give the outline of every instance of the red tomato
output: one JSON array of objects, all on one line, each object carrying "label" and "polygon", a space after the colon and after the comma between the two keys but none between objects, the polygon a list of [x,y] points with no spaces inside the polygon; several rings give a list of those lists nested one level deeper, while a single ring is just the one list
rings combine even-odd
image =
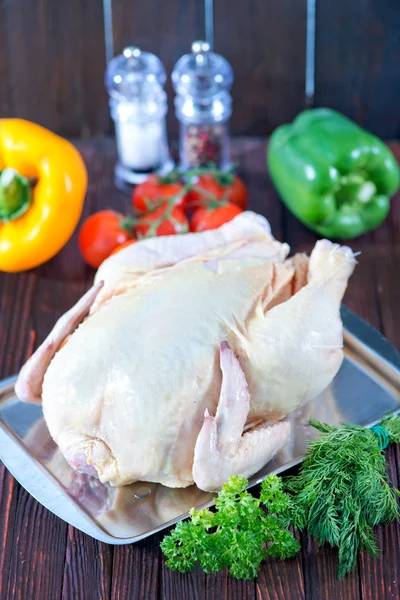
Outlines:
[{"label": "red tomato", "polygon": [[133,208],[138,212],[142,212],[151,211],[158,207],[161,200],[168,198],[176,197],[175,205],[184,207],[186,204],[186,198],[187,194],[184,193],[184,184],[174,175],[162,177],[152,174],[143,183],[136,186],[133,192],[132,199]]},{"label": "red tomato", "polygon": [[124,216],[111,210],[104,210],[91,215],[82,225],[79,233],[78,244],[81,253],[85,261],[90,265],[95,268],[99,267],[102,262],[107,258],[116,247],[131,239],[130,235],[121,226],[121,220]]},{"label": "red tomato", "polygon": [[194,184],[196,189],[192,189],[188,194],[187,203],[195,208],[203,203],[205,205],[210,200],[226,200],[231,203],[235,204],[244,210],[248,202],[248,194],[247,189],[243,181],[236,175],[232,175],[233,183],[225,185],[220,181],[218,177],[211,174],[200,175],[196,183]]},{"label": "red tomato", "polygon": [[141,236],[148,237],[170,235],[185,233],[188,231],[188,220],[184,211],[180,206],[173,205],[172,208],[168,203],[164,203],[163,205],[151,212],[139,217],[136,227],[136,235]]},{"label": "red tomato", "polygon": [[127,241],[126,241],[120,245],[115,248],[111,253],[111,255],[118,253],[120,250],[124,249],[124,248],[136,243],[139,240],[131,239]]},{"label": "red tomato", "polygon": [[239,214],[243,212],[241,208],[234,204],[228,203],[213,209],[205,207],[201,207],[194,212],[190,225],[190,230],[193,232],[199,232],[212,229],[215,229],[230,221]]}]

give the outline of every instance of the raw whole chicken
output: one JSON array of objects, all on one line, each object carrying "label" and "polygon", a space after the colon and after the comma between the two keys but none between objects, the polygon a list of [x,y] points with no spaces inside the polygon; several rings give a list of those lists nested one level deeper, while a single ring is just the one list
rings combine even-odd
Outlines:
[{"label": "raw whole chicken", "polygon": [[304,253],[288,259],[289,246],[273,239],[267,219],[248,211],[218,229],[201,233],[154,238],[135,243],[106,260],[97,272],[94,286],[56,325],[54,330],[22,369],[15,389],[21,400],[42,401],[45,420],[52,436],[72,468],[93,474],[117,487],[138,480],[156,482],[172,487],[184,487],[195,483],[203,490],[216,491],[233,473],[249,477],[267,463],[287,442],[291,427],[284,417],[323,391],[337,373],[343,359],[340,303],[356,261],[351,250],[324,240],[318,241],[309,259]]}]

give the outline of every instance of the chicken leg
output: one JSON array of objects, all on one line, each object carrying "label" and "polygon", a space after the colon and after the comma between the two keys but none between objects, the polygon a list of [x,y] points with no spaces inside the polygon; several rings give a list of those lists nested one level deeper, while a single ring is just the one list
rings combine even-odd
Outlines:
[{"label": "chicken leg", "polygon": [[249,383],[252,402],[250,417],[253,421],[259,418],[279,419],[301,406],[324,390],[339,370],[343,357],[342,323],[340,317],[340,303],[356,261],[350,248],[342,247],[325,240],[318,241],[309,259],[308,283],[287,301],[274,307],[251,322],[239,353]]}]

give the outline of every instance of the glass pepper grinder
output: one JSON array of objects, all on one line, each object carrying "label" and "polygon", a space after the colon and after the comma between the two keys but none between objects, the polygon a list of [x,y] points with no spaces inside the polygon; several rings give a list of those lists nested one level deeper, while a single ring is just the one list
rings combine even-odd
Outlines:
[{"label": "glass pepper grinder", "polygon": [[233,70],[226,59],[210,50],[209,44],[203,41],[195,41],[192,45],[190,54],[186,54],[179,59],[172,72],[172,80],[176,94],[175,103],[176,115],[180,123],[180,167],[184,170],[207,166],[212,163],[220,169],[225,170],[230,167],[230,150],[228,122],[232,111],[231,107],[232,101],[229,91],[233,81]]},{"label": "glass pepper grinder", "polygon": [[143,52],[138,47],[126,47],[121,54],[111,60],[106,70],[105,81],[110,97],[110,110],[115,126],[118,155],[118,160],[115,170],[115,183],[119,189],[130,192],[132,186],[145,180],[150,173],[156,172],[163,174],[173,169],[174,164],[170,157],[167,142],[165,117],[167,112],[167,97],[163,88],[166,80],[165,70],[161,62],[154,54]]}]

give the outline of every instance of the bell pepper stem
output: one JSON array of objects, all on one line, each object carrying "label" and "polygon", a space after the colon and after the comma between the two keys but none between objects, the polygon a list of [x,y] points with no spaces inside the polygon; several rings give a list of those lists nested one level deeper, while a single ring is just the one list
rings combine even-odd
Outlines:
[{"label": "bell pepper stem", "polygon": [[20,175],[15,169],[9,168],[5,168],[0,175],[0,220],[5,222],[19,218],[28,210],[32,200],[31,187],[27,178]]},{"label": "bell pepper stem", "polygon": [[370,202],[377,193],[377,189],[375,185],[372,181],[366,180],[360,175],[356,174],[351,174],[346,176],[342,176],[340,180],[340,186],[336,193],[336,198],[339,204],[350,203],[357,201],[363,204]]},{"label": "bell pepper stem", "polygon": [[373,198],[377,191],[377,189],[375,185],[370,181],[365,181],[363,185],[359,188],[358,197],[359,202],[363,203],[367,203]]}]

